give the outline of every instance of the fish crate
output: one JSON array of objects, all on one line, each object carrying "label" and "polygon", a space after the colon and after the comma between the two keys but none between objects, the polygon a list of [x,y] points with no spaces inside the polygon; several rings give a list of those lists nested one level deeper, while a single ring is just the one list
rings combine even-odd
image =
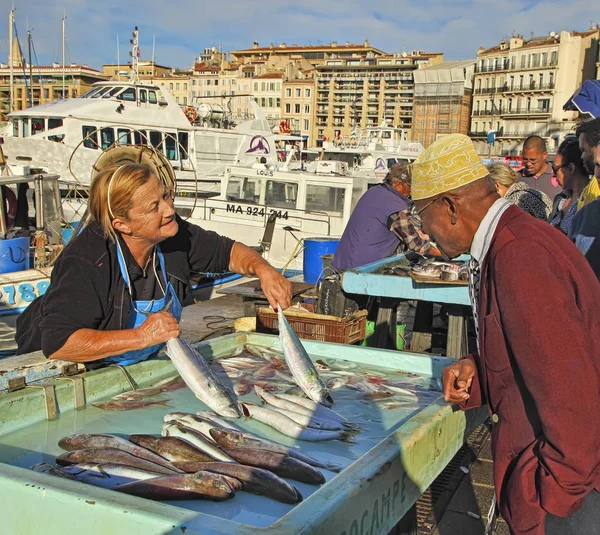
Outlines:
[{"label": "fish crate", "polygon": [[[292,328],[301,339],[349,344],[358,343],[365,339],[367,311],[363,310],[355,312],[343,318],[313,313],[315,304],[302,304],[309,311],[286,309],[285,315]],[[258,333],[278,334],[278,314],[268,307],[263,307],[256,310],[256,329]]]}]

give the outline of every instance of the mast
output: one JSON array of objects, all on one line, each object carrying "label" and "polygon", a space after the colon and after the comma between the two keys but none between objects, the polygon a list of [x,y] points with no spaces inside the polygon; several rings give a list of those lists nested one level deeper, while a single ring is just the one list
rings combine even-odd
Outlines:
[{"label": "mast", "polygon": [[[31,86],[30,105],[32,108],[34,104],[33,101],[33,84],[32,61],[32,41],[31,32],[28,28],[27,32],[28,38],[28,46],[29,68],[29,77]],[[41,97],[40,100],[41,102]]]},{"label": "mast", "polygon": [[138,62],[140,54],[138,43],[138,28],[136,25],[132,34],[132,39],[130,39],[130,43],[132,46],[132,51],[128,52],[132,60],[131,62],[130,81],[135,83],[139,81],[138,78]]},{"label": "mast", "polygon": [[65,15],[62,20],[62,97],[64,100],[65,96],[65,17],[66,19]]},{"label": "mast", "polygon": [[13,38],[14,16],[14,7],[9,13],[9,71],[10,75],[9,89],[10,87],[9,96],[9,113],[13,111],[14,107],[14,85],[13,62],[14,61],[13,54]]},{"label": "mast", "polygon": [[151,72],[151,82],[153,79],[153,77],[155,69],[155,34],[153,34],[153,44],[152,53]]},{"label": "mast", "polygon": [[117,35],[117,80],[120,81],[120,59],[119,40],[119,35]]}]

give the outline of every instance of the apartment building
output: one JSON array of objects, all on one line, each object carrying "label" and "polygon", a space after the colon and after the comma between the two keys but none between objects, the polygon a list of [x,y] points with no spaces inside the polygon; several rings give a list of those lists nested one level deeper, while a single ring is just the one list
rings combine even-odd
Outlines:
[{"label": "apartment building", "polygon": [[[95,82],[106,80],[105,76],[99,71],[84,65],[73,64],[63,67],[56,62],[51,66],[25,66],[25,74],[21,65],[13,67],[13,80],[14,94],[12,100],[12,110],[18,111],[32,106],[43,104],[63,98],[72,98],[80,96],[89,90]],[[6,120],[6,116],[11,109],[10,100],[10,68],[8,64],[0,64],[0,120]]]},{"label": "apartment building", "polygon": [[308,79],[294,79],[288,80],[283,83],[283,92],[281,110],[281,120],[285,121],[290,128],[291,134],[301,136],[305,147],[315,146],[314,140],[316,89],[316,79]]},{"label": "apartment building", "polygon": [[284,81],[284,73],[266,73],[254,77],[252,83],[252,93],[256,101],[261,108],[272,129],[280,123],[281,111],[282,85]]},{"label": "apartment building", "polygon": [[[535,133],[546,139],[550,150],[555,150],[566,134],[574,131],[576,115],[573,111],[563,111],[563,105],[584,80],[595,77],[599,33],[598,28],[584,32],[552,32],[548,35],[527,40],[518,35],[502,41],[496,46],[478,51],[474,79],[474,92],[471,122],[471,134],[480,155],[504,155],[519,154],[524,138]],[[488,144],[487,137],[490,132],[494,133],[496,143]]]},{"label": "apartment building", "polygon": [[470,131],[471,109],[475,60],[447,62],[414,71],[414,95],[412,129],[412,139],[427,147],[440,137],[452,133],[459,133],[466,134]]},{"label": "apartment building", "polygon": [[414,72],[418,69],[443,62],[443,53],[426,53],[420,50],[409,53],[381,55],[370,53],[360,58],[344,59],[340,58],[330,59],[316,66],[316,114],[314,140],[322,140],[324,135],[330,139],[340,136],[347,136],[359,128],[378,125],[385,121],[393,126],[405,129],[410,137],[412,124],[414,92]]},{"label": "apartment building", "polygon": [[[138,61],[138,76],[140,80],[150,80],[155,81],[159,78],[170,75],[173,69],[169,67],[157,64],[151,61]],[[125,64],[104,64],[102,73],[106,78],[110,80],[125,81],[129,80],[131,69],[131,64],[127,63]]]},{"label": "apartment building", "polygon": [[154,82],[164,85],[174,97],[180,106],[185,107],[191,104],[191,83],[193,79],[193,71],[176,71],[169,75],[164,76],[160,79],[155,79]]}]

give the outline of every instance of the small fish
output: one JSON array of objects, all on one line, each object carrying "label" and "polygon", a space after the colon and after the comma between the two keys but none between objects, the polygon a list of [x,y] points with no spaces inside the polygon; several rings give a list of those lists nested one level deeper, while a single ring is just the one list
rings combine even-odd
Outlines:
[{"label": "small fish", "polygon": [[240,414],[230,391],[226,389],[212,370],[205,359],[191,345],[181,338],[167,340],[166,351],[181,376],[195,395],[210,408],[222,416],[234,418],[238,418]]},{"label": "small fish", "polygon": [[168,423],[174,421],[194,430],[200,433],[211,442],[214,442],[209,432],[211,428],[215,427],[218,425],[208,419],[192,414],[180,412],[176,412],[174,413],[169,413],[163,417],[163,422]]},{"label": "small fish", "polygon": [[73,480],[75,479],[73,476],[67,473],[61,468],[60,469],[47,463],[37,463],[29,468],[34,471],[39,473],[43,473],[57,477],[60,477]]},{"label": "small fish", "polygon": [[231,462],[234,460],[224,453],[211,441],[210,441],[201,433],[177,422],[171,422],[163,425],[162,434],[164,436],[172,436],[183,439],[210,456],[218,460],[226,462]]},{"label": "small fish", "polygon": [[133,443],[152,451],[158,455],[171,462],[191,462],[195,461],[202,462],[214,461],[216,459],[207,453],[200,450],[185,440],[175,437],[157,437],[150,435],[137,434],[129,436],[129,440]]},{"label": "small fish", "polygon": [[336,378],[329,379],[326,384],[328,389],[332,390],[336,390],[346,385],[348,381],[348,379],[344,377],[334,377]]},{"label": "small fish", "polygon": [[270,471],[262,468],[238,464],[215,462],[184,462],[182,463],[177,463],[178,468],[191,473],[195,473],[199,471],[205,471],[230,476],[240,481],[242,486],[241,490],[251,493],[267,497],[284,503],[293,504],[301,502],[303,498],[297,488],[291,485]]},{"label": "small fish", "polygon": [[56,458],[56,462],[61,465],[79,464],[83,463],[104,464],[119,464],[141,469],[162,474],[171,475],[182,472],[177,468],[170,469],[147,460],[135,456],[119,449],[113,448],[107,448],[105,449],[83,449],[65,452]]},{"label": "small fish", "polygon": [[163,474],[117,464],[113,464],[107,463],[103,464],[83,463],[63,467],[62,471],[68,474],[78,481],[105,488],[114,489],[120,485],[134,481],[156,478],[162,476]]},{"label": "small fish", "polygon": [[333,403],[333,399],[319,375],[315,367],[298,337],[291,327],[286,318],[281,307],[278,307],[279,331],[280,342],[286,362],[295,380],[309,398],[325,406],[330,407]]},{"label": "small fish", "polygon": [[234,386],[234,391],[237,396],[241,396],[246,395],[252,391],[252,386],[250,383],[246,382],[238,381]]},{"label": "small fish", "polygon": [[263,366],[255,371],[252,375],[255,380],[262,380],[267,379],[272,377],[276,374],[276,370],[274,366],[269,364],[264,366]]},{"label": "small fish", "polygon": [[92,403],[92,406],[103,410],[122,411],[141,409],[153,405],[161,405],[165,406],[169,400],[157,400],[153,401],[135,400],[121,400],[119,401],[112,401],[96,403]]},{"label": "small fish", "polygon": [[159,477],[142,481],[136,481],[118,486],[115,490],[140,497],[158,500],[203,499],[218,501],[232,498],[236,493],[226,477],[208,472],[199,472],[194,474],[186,474],[167,477]]}]

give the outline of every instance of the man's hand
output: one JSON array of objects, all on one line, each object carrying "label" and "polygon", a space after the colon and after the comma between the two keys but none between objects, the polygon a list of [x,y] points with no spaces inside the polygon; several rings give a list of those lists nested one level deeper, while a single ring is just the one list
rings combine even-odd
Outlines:
[{"label": "man's hand", "polygon": [[292,289],[291,283],[275,269],[269,265],[265,265],[262,269],[257,270],[257,275],[260,281],[262,290],[271,306],[276,310],[279,304],[284,309],[288,308],[291,304],[292,297],[291,293]]},{"label": "man's hand", "polygon": [[179,337],[181,333],[179,324],[172,314],[165,311],[161,311],[149,315],[142,325],[137,328],[141,343],[143,348],[150,347],[167,341],[170,339]]},{"label": "man's hand", "polygon": [[465,358],[460,360],[444,369],[442,373],[443,389],[444,397],[447,402],[454,403],[460,403],[466,401],[469,397],[468,389],[469,391],[475,372],[475,368],[471,360]]}]

